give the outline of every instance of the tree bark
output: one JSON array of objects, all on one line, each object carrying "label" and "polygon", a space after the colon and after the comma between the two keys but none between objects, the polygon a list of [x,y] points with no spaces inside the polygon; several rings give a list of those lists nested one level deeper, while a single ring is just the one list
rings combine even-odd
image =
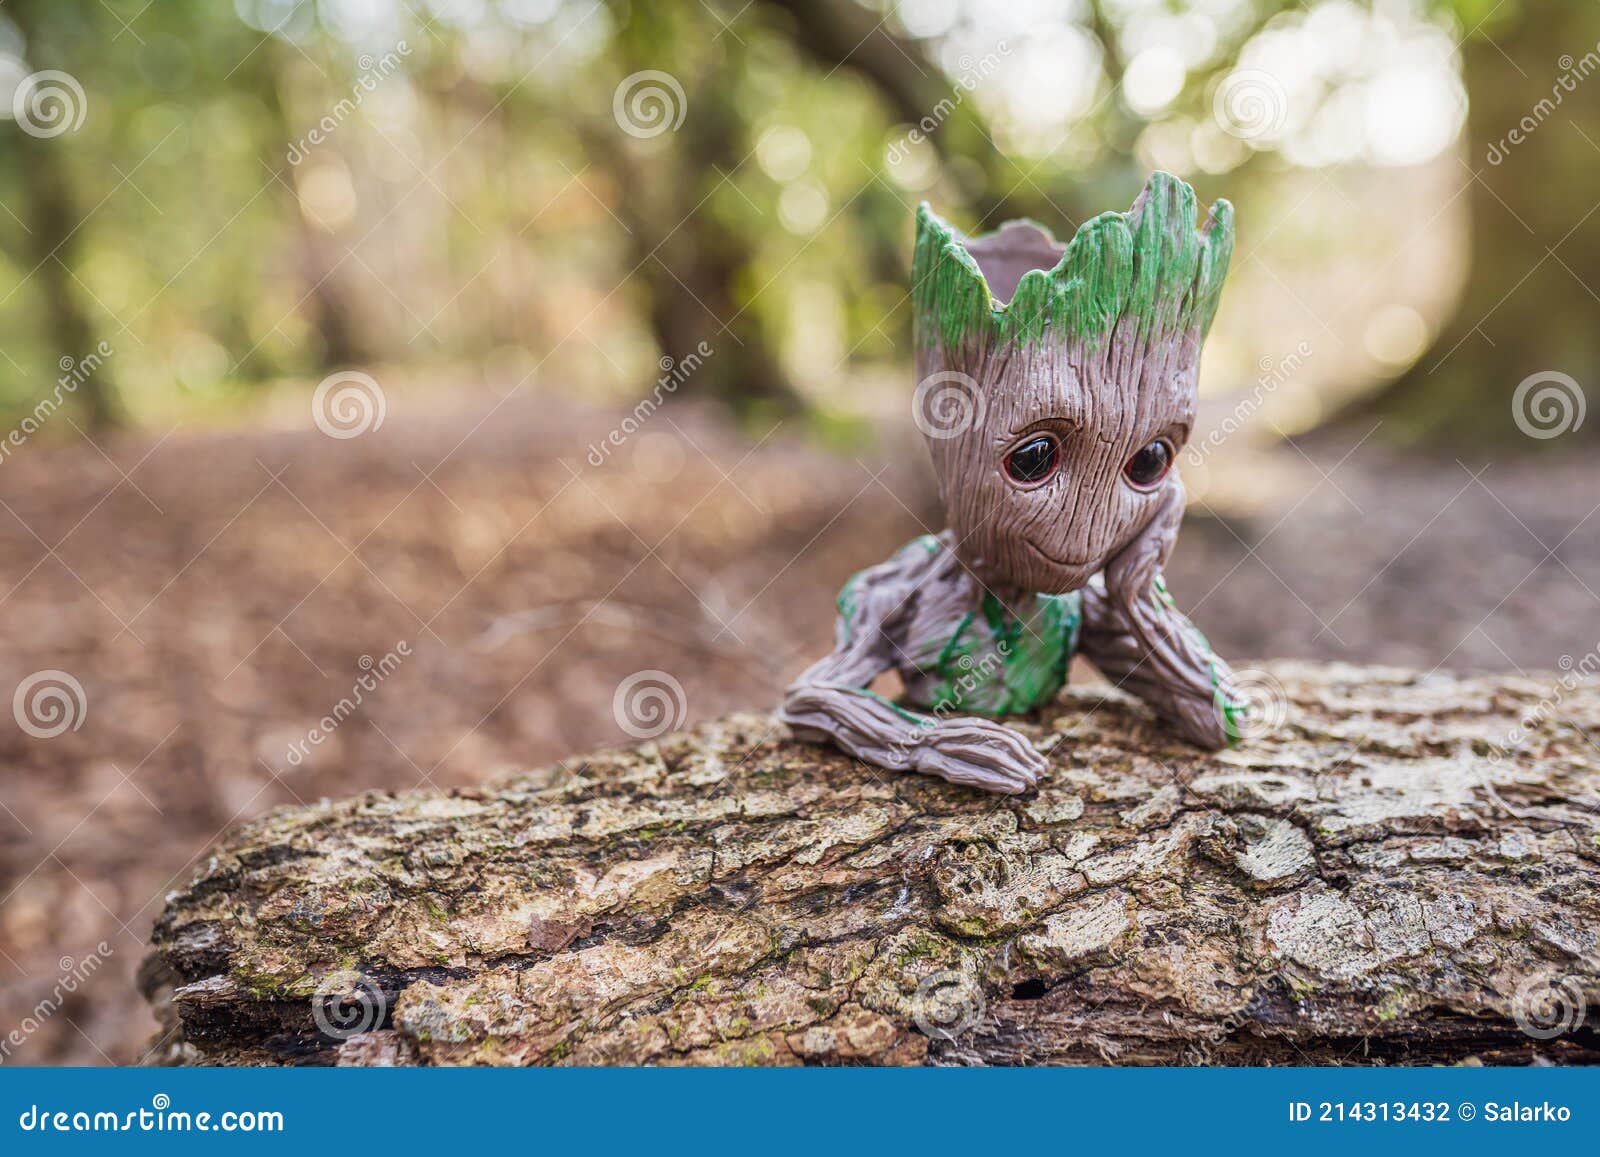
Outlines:
[{"label": "tree bark", "polygon": [[[1287,723],[1233,751],[1209,756],[1175,742],[1132,700],[1100,684],[1080,685],[1018,725],[1050,758],[1037,792],[1001,799],[916,776],[875,771],[826,748],[782,739],[765,715],[740,715],[476,791],[368,796],[277,811],[226,836],[191,884],[170,896],[142,976],[166,1030],[151,1055],[157,1062],[241,1064],[982,1063],[1504,1063],[1600,1061],[1592,1004],[1600,993],[1600,758],[1584,733],[1600,726],[1600,687],[1505,677],[1464,680],[1385,669],[1278,664],[1254,678],[1285,689]],[[1531,718],[1514,756],[1493,758],[1521,718]]]}]

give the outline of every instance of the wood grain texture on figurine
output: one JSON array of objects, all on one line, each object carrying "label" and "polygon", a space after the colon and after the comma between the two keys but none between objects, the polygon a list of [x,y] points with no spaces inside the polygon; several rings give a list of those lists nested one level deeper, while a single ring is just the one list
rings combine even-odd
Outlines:
[{"label": "wood grain texture on figurine", "polygon": [[[991,233],[967,239],[922,204],[917,211],[913,283],[917,386],[912,405],[935,468],[948,525],[851,579],[841,597],[837,647],[790,686],[780,716],[800,738],[830,741],[877,767],[924,772],[992,791],[1018,793],[1033,787],[1046,764],[1037,751],[998,718],[1030,712],[1058,694],[1076,652],[1146,703],[1185,739],[1212,750],[1237,739],[1246,708],[1231,671],[1173,602],[1161,575],[1180,526],[1185,493],[1172,467],[1193,426],[1201,345],[1216,312],[1233,245],[1232,209],[1220,200],[1202,223],[1193,189],[1158,171],[1127,213],[1105,213],[1088,222],[1064,245],[1033,221],[1010,221]],[[896,703],[869,690],[875,677],[893,668],[907,689]]]}]

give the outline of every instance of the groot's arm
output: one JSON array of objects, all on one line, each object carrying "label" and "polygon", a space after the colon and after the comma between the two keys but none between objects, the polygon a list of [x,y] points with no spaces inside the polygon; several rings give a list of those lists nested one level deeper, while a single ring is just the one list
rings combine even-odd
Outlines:
[{"label": "groot's arm", "polygon": [[973,718],[941,718],[909,712],[867,689],[873,679],[893,666],[916,599],[930,586],[951,580],[941,573],[940,558],[915,543],[893,559],[858,574],[842,595],[835,651],[809,668],[788,689],[779,716],[799,738],[830,741],[869,764],[891,769],[920,771],[957,783],[1009,794],[1023,791],[1035,784],[1046,763],[1022,735],[995,722]]},{"label": "groot's arm", "polygon": [[1187,740],[1207,749],[1223,748],[1238,737],[1236,720],[1244,709],[1230,666],[1213,652],[1203,636],[1174,605],[1160,577],[1175,540],[1184,507],[1184,489],[1175,477],[1168,484],[1168,498],[1146,529],[1107,565],[1103,584],[1097,581],[1085,589],[1082,652],[1108,679],[1145,701]]}]

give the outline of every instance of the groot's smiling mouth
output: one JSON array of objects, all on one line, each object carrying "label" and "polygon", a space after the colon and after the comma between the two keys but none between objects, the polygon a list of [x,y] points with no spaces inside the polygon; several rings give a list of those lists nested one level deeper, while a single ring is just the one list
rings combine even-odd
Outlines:
[{"label": "groot's smiling mouth", "polygon": [[1081,569],[1093,566],[1095,561],[1091,558],[1068,558],[1058,557],[1046,551],[1031,540],[1024,538],[1025,545],[1048,562],[1060,567],[1076,569]]}]

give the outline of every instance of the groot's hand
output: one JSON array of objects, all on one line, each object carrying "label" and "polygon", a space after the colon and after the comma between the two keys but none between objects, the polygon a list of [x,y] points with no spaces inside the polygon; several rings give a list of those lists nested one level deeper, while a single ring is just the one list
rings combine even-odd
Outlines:
[{"label": "groot's hand", "polygon": [[1146,602],[1163,570],[1175,543],[1185,507],[1185,491],[1179,479],[1174,476],[1167,483],[1162,504],[1143,530],[1109,561],[1104,571],[1107,591],[1121,606],[1131,610],[1139,604]]},{"label": "groot's hand", "polygon": [[1173,603],[1160,576],[1175,541],[1184,508],[1184,493],[1178,479],[1170,479],[1162,504],[1147,526],[1106,565],[1103,588],[1093,585],[1086,589],[1082,653],[1116,684],[1143,699],[1186,740],[1209,749],[1221,748],[1235,737],[1229,730],[1242,705],[1231,670]]},{"label": "groot's hand", "polygon": [[778,716],[800,738],[829,740],[861,760],[880,767],[921,772],[956,783],[1014,795],[1033,787],[1047,763],[1022,734],[989,719],[945,718],[908,711],[871,692],[872,679],[906,651],[896,636],[918,597],[947,598],[964,587],[965,573],[946,543],[930,539],[913,542],[888,563],[869,569],[853,579],[841,604],[839,641],[833,654],[813,665],[788,690]]},{"label": "groot's hand", "polygon": [[943,719],[925,732],[911,755],[911,764],[917,771],[937,776],[951,782],[1005,794],[1017,794],[1032,788],[1047,766],[1047,761],[1021,733],[991,720],[963,717]]}]

